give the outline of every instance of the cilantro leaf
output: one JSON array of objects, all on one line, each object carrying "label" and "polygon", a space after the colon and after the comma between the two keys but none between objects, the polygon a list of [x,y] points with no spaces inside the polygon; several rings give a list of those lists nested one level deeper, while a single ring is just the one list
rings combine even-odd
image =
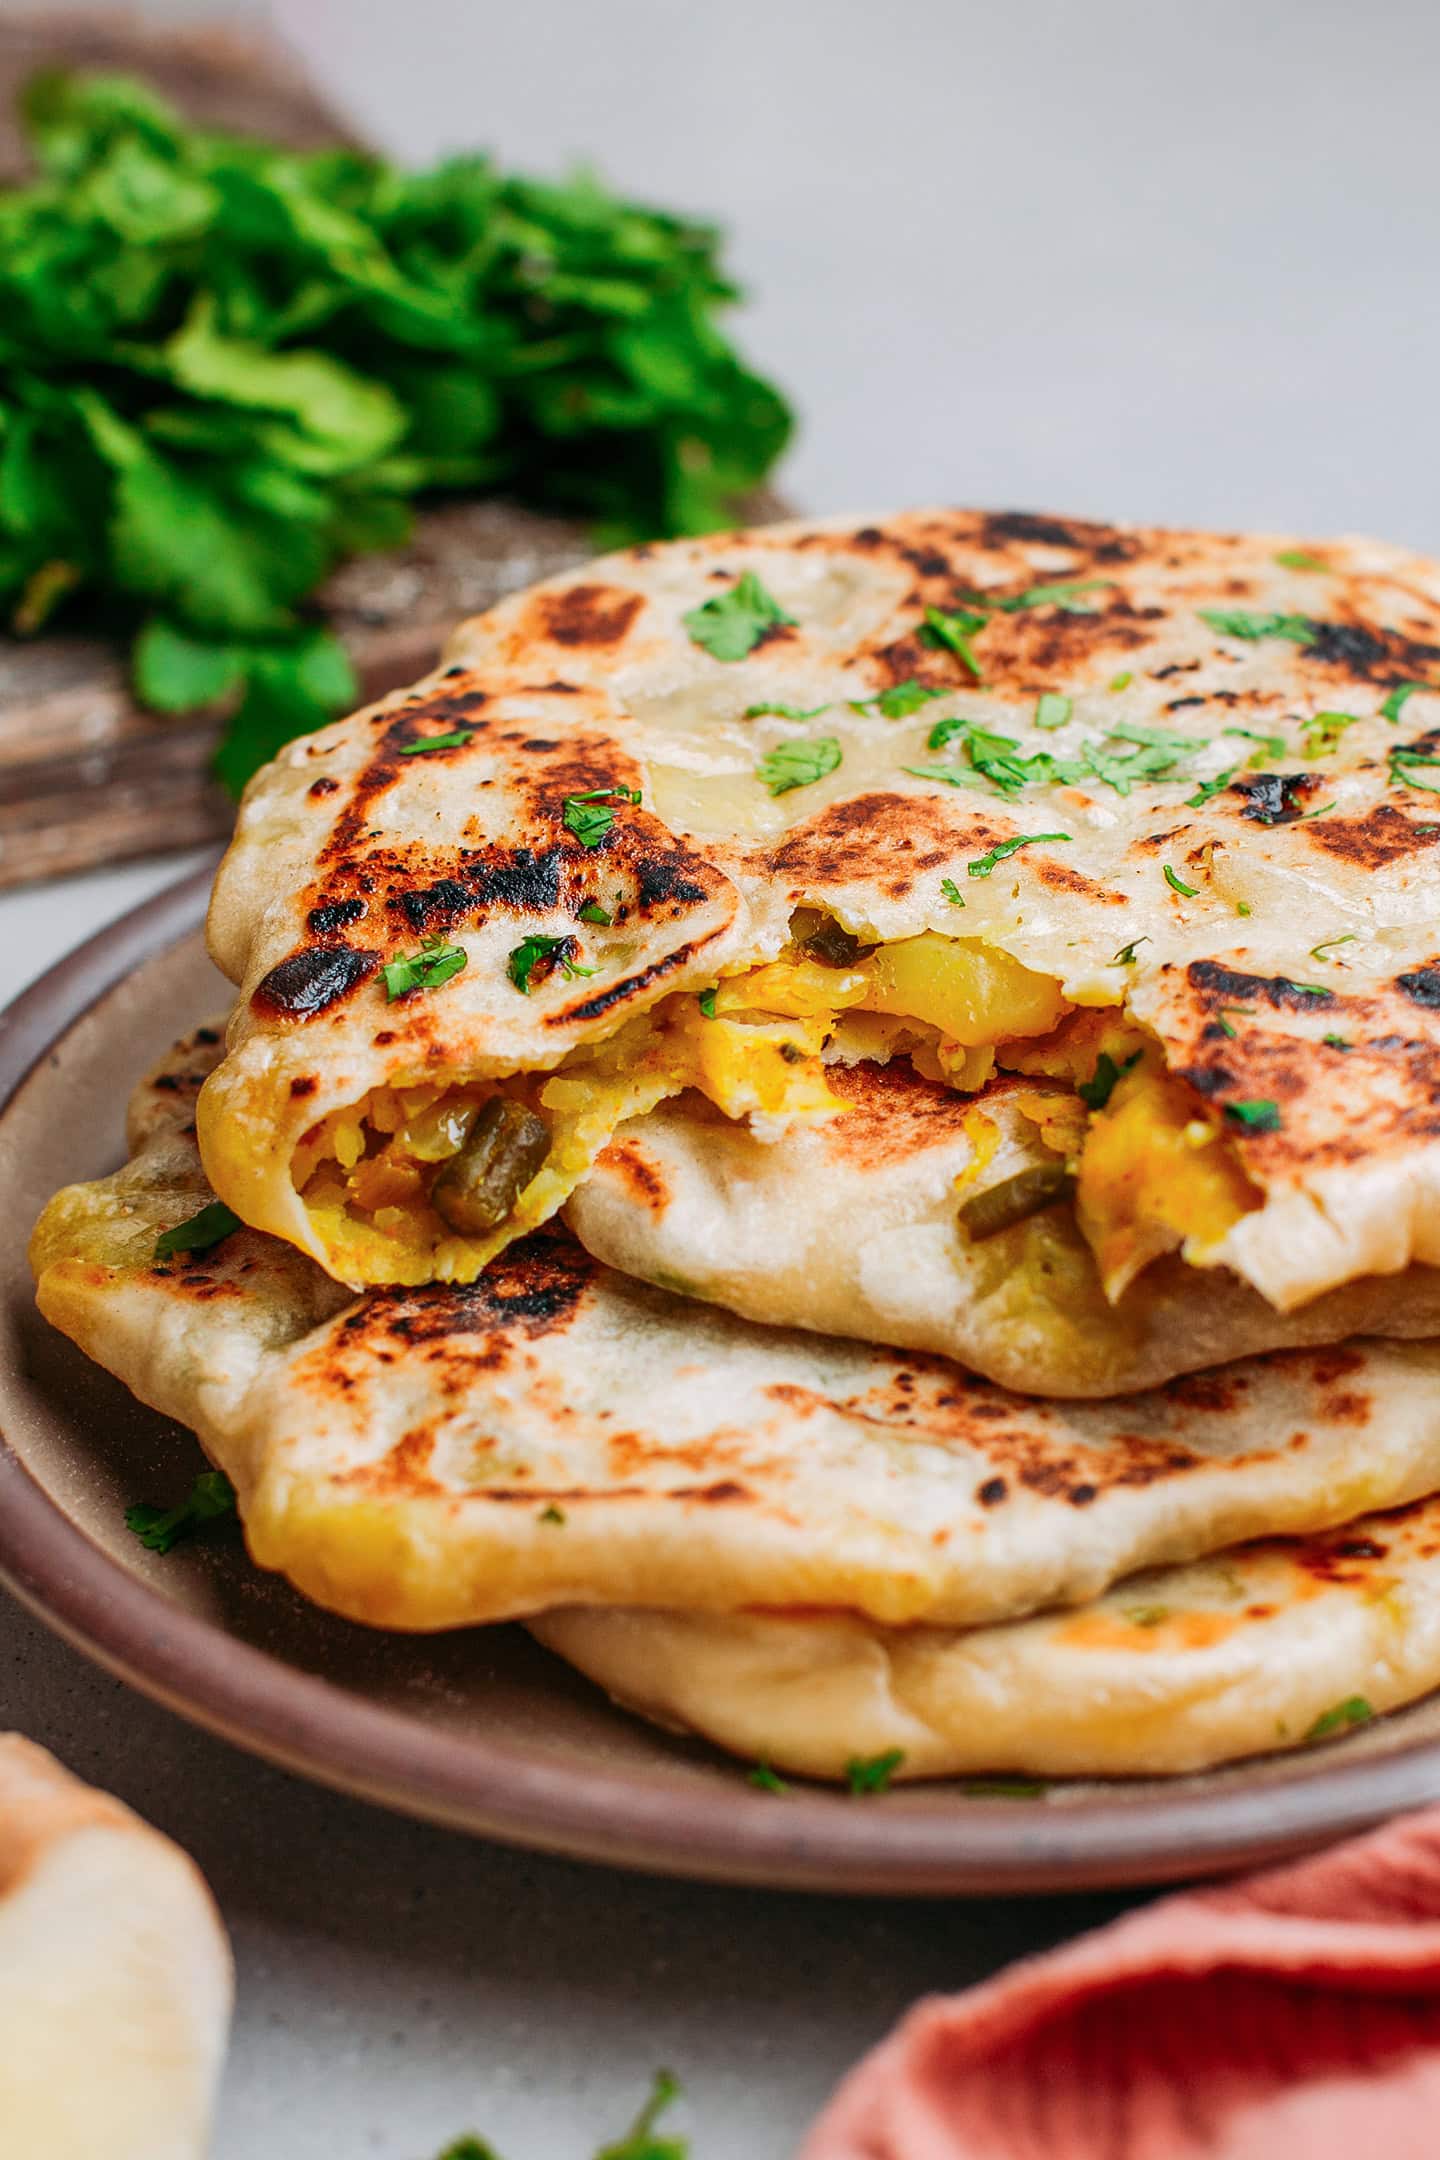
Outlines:
[{"label": "cilantro leaf", "polygon": [[1252,1132],[1264,1134],[1277,1131],[1281,1128],[1282,1120],[1278,1104],[1271,1099],[1252,1099],[1228,1102],[1224,1106],[1224,1114],[1228,1119]]},{"label": "cilantro leaf", "polygon": [[1336,748],[1344,732],[1358,722],[1359,716],[1339,711],[1324,710],[1316,713],[1302,723],[1305,755],[1318,756],[1327,754]]},{"label": "cilantro leaf", "polygon": [[771,596],[753,571],[745,571],[735,585],[684,614],[681,620],[692,642],[721,662],[735,662],[747,656],[773,629],[796,622]]},{"label": "cilantro leaf", "polygon": [[538,968],[541,972],[540,979],[544,980],[558,968],[568,979],[593,976],[597,970],[581,966],[576,959],[578,944],[574,936],[534,934],[512,949],[507,960],[507,972],[514,987],[524,994],[529,995],[533,975]]},{"label": "cilantro leaf", "polygon": [[1119,949],[1112,958],[1111,965],[1134,965],[1139,945],[1151,941],[1148,934],[1138,937]]},{"label": "cilantro leaf", "polygon": [[562,819],[564,826],[575,835],[586,849],[595,848],[609,832],[614,822],[614,813],[608,806],[613,799],[633,805],[640,801],[640,791],[619,787],[603,787],[566,797],[563,802]]},{"label": "cilantro leaf", "polygon": [[614,197],[591,177],[553,186],[462,156],[414,173],[355,152],[303,152],[185,124],[157,95],[120,77],[48,75],[31,87],[21,114],[40,172],[0,201],[0,309],[5,357],[5,450],[0,488],[0,615],[30,633],[73,591],[128,640],[137,695],[163,712],[233,701],[219,768],[234,789],[289,737],[320,725],[356,695],[338,645],[303,612],[314,591],[346,554],[405,541],[412,503],[436,490],[496,494],[601,522],[609,542],[715,529],[731,521],[732,500],[762,479],[785,444],[791,418],[778,392],[748,369],[718,327],[734,297],[715,230]]},{"label": "cilantro leaf", "polygon": [[578,911],[579,919],[601,926],[610,926],[613,922],[613,914],[597,902],[591,901],[585,903]]},{"label": "cilantro leaf", "polygon": [[702,1016],[708,1019],[716,1019],[716,1001],[718,989],[716,984],[697,994],[697,1002]]},{"label": "cilantro leaf", "polygon": [[1076,1092],[1092,1111],[1104,1109],[1120,1078],[1137,1064],[1142,1053],[1138,1050],[1118,1065],[1109,1052],[1101,1051],[1098,1056],[1095,1071],[1090,1081],[1077,1083]]},{"label": "cilantro leaf", "polygon": [[1243,610],[1199,609],[1200,618],[1220,634],[1248,641],[1273,637],[1284,638],[1303,645],[1313,643],[1318,633],[1317,626],[1310,618],[1293,614],[1255,612]]},{"label": "cilantro leaf", "polygon": [[1197,897],[1199,888],[1186,884],[1168,863],[1163,866],[1163,873],[1166,881],[1174,891],[1184,897]]},{"label": "cilantro leaf", "polygon": [[1330,951],[1345,944],[1358,941],[1358,933],[1346,933],[1323,941],[1309,949],[1309,956],[1323,960]]},{"label": "cilantro leaf", "polygon": [[464,948],[446,945],[443,939],[436,937],[424,942],[417,953],[400,957],[386,964],[381,971],[388,1000],[392,1002],[420,991],[438,988],[462,971],[468,963],[468,955]]},{"label": "cilantro leaf", "polygon": [[1126,670],[1118,673],[1110,680],[1108,687],[1111,692],[1118,693],[1131,686],[1134,680],[1133,671]]},{"label": "cilantro leaf", "polygon": [[797,721],[804,721],[814,718],[828,709],[827,705],[804,709],[788,704],[761,701],[746,707],[743,716],[747,719],[770,716]]},{"label": "cilantro leaf", "polygon": [[462,747],[472,739],[472,730],[458,729],[448,732],[425,736],[401,746],[400,756],[413,756],[432,753],[454,748]]},{"label": "cilantro leaf", "polygon": [[998,864],[1026,846],[1041,843],[1068,842],[1072,837],[1059,831],[1027,835],[1020,835],[999,843],[984,855],[967,863],[967,874],[971,877],[988,878]]},{"label": "cilantro leaf", "polygon": [[932,647],[948,649],[958,657],[978,683],[983,680],[982,670],[971,647],[971,640],[987,626],[988,614],[969,611],[947,612],[927,605],[924,612],[924,624],[919,634],[922,642]]},{"label": "cilantro leaf", "polygon": [[957,884],[953,879],[947,877],[942,879],[941,886],[942,893],[950,904],[962,908],[967,904]]},{"label": "cilantro leaf", "polygon": [[[1389,785],[1404,786],[1417,790],[1440,793],[1440,757],[1431,755],[1428,751],[1412,747],[1392,749],[1389,753]],[[1422,777],[1422,774],[1430,774],[1437,777]]]},{"label": "cilantro leaf", "polygon": [[1186,799],[1186,806],[1196,808],[1201,807],[1230,785],[1237,768],[1232,767],[1210,779],[1201,782],[1195,794]]},{"label": "cilantro leaf", "polygon": [[192,1217],[159,1235],[154,1246],[154,1259],[160,1261],[182,1252],[205,1253],[243,1226],[241,1219],[223,1202],[215,1200],[203,1207]]},{"label": "cilantro leaf", "polygon": [[[949,694],[940,688],[928,686],[912,677],[888,687],[873,697],[852,702],[852,709],[861,713],[875,708],[886,719],[897,719],[909,717],[926,703]],[[803,714],[794,717],[811,717]]]},{"label": "cilantro leaf", "polygon": [[601,2147],[594,2160],[688,2160],[689,2140],[655,2137],[654,2132],[661,2115],[671,2107],[682,2091],[679,2082],[671,2072],[662,2068],[654,2073],[651,2094],[625,2135],[620,2139]]},{"label": "cilantro leaf", "polygon": [[1241,726],[1228,726],[1223,730],[1224,736],[1247,739],[1261,746],[1248,762],[1251,767],[1259,766],[1266,757],[1277,758],[1284,756],[1287,746],[1283,736],[1249,729]]},{"label": "cilantro leaf", "polygon": [[748,1782],[753,1786],[773,1794],[784,1794],[790,1790],[787,1781],[780,1777],[769,1764],[762,1761],[756,1764],[748,1773]]},{"label": "cilantro leaf", "polygon": [[764,754],[756,766],[756,772],[773,797],[802,786],[812,784],[836,769],[840,765],[842,755],[839,742],[831,736],[807,739],[791,739],[780,743]]},{"label": "cilantro leaf", "polygon": [[196,1477],[186,1498],[169,1511],[147,1503],[136,1503],[125,1510],[125,1524],[147,1549],[161,1555],[168,1553],[176,1544],[196,1534],[205,1525],[235,1513],[236,1494],[228,1478],[221,1471],[209,1470]]},{"label": "cilantro leaf", "polygon": [[888,1790],[895,1771],[899,1769],[905,1760],[904,1749],[893,1748],[871,1758],[852,1758],[846,1765],[846,1778],[849,1791],[854,1796],[880,1795]]},{"label": "cilantro leaf", "polygon": [[1035,586],[1018,595],[987,603],[1008,614],[1052,604],[1063,612],[1078,614],[1091,614],[1097,611],[1091,606],[1078,602],[1076,595],[1109,587],[1113,581],[1105,579],[1061,580]]},{"label": "cilantro leaf", "polygon": [[1389,692],[1380,709],[1382,716],[1390,722],[1398,722],[1404,706],[1412,695],[1433,690],[1432,686],[1417,682],[1407,681],[1398,684]]},{"label": "cilantro leaf", "polygon": [[1273,558],[1276,564],[1282,567],[1304,572],[1329,573],[1330,565],[1309,551],[1298,549],[1279,550]]},{"label": "cilantro leaf", "polygon": [[1366,1698],[1353,1696],[1338,1703],[1317,1718],[1304,1736],[1306,1743],[1313,1743],[1330,1737],[1340,1732],[1372,1721],[1376,1713]]},{"label": "cilantro leaf", "polygon": [[1037,701],[1034,718],[1036,726],[1044,730],[1058,729],[1069,723],[1073,710],[1073,699],[1061,693],[1047,692],[1041,695]]}]

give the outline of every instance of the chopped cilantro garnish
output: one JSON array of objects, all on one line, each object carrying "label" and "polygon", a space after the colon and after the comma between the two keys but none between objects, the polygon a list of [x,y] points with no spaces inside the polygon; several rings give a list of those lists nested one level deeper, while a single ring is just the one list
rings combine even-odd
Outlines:
[{"label": "chopped cilantro garnish", "polygon": [[700,1011],[705,1018],[713,1020],[716,1016],[716,1001],[718,985],[710,987],[698,994],[697,1001]]},{"label": "chopped cilantro garnish", "polygon": [[1328,1033],[1321,1037],[1323,1043],[1338,1050],[1347,1051],[1353,1049],[1354,1045],[1350,1040],[1336,1033]]},{"label": "chopped cilantro garnish", "polygon": [[468,956],[464,948],[447,945],[439,936],[424,941],[419,952],[399,958],[386,964],[381,971],[388,999],[394,1001],[419,991],[438,988],[467,967]]},{"label": "chopped cilantro garnish", "polygon": [[817,781],[840,766],[842,754],[838,739],[831,737],[785,740],[764,754],[756,766],[757,775],[773,797]]},{"label": "chopped cilantro garnish", "polygon": [[681,620],[692,642],[721,662],[736,662],[746,657],[772,629],[793,624],[794,620],[767,591],[754,571],[745,571],[735,585],[686,613]]},{"label": "chopped cilantro garnish", "polygon": [[1199,888],[1190,885],[1180,878],[1171,865],[1165,864],[1162,869],[1166,881],[1174,891],[1184,897],[1194,897],[1198,895]]},{"label": "chopped cilantro garnish", "polygon": [[1041,1798],[1050,1790],[1048,1784],[1042,1781],[1016,1778],[981,1778],[967,1781],[962,1788],[966,1797],[1024,1800]]},{"label": "chopped cilantro garnish", "polygon": [[535,934],[525,940],[509,953],[506,970],[514,987],[524,994],[529,995],[532,975],[537,966],[542,967],[547,975],[559,967],[567,978],[592,976],[597,970],[581,966],[574,957],[577,947],[574,936]]},{"label": "chopped cilantro garnish", "polygon": [[1244,738],[1255,742],[1261,747],[1248,762],[1252,768],[1258,765],[1264,757],[1277,758],[1284,756],[1287,747],[1284,738],[1275,734],[1260,732],[1239,726],[1229,726],[1222,731],[1228,737]]},{"label": "chopped cilantro garnish", "polygon": [[1251,1007],[1216,1007],[1216,1024],[1227,1039],[1235,1040],[1237,1032],[1228,1016],[1233,1014],[1243,1017],[1253,1017],[1257,1008]]},{"label": "chopped cilantro garnish", "polygon": [[1134,965],[1139,944],[1152,941],[1148,934],[1144,934],[1119,949],[1112,958],[1111,965]]},{"label": "chopped cilantro garnish", "polygon": [[1352,1696],[1335,1705],[1317,1718],[1304,1736],[1306,1743],[1312,1743],[1371,1721],[1376,1716],[1372,1705],[1362,1696]]},{"label": "chopped cilantro garnish", "polygon": [[614,813],[608,805],[613,800],[633,805],[641,801],[640,791],[619,787],[602,787],[566,797],[563,804],[562,815],[564,826],[578,838],[582,846],[588,849],[593,848],[607,835],[614,823]]},{"label": "chopped cilantro garnish", "polygon": [[597,902],[592,901],[584,904],[578,911],[580,920],[602,926],[610,926],[613,922],[613,915]]},{"label": "chopped cilantro garnish", "polygon": [[563,1509],[553,1503],[549,1503],[539,1514],[537,1519],[540,1523],[550,1525],[563,1525],[567,1519]]},{"label": "chopped cilantro garnish", "polygon": [[1007,613],[1051,605],[1066,613],[1087,614],[1096,612],[1092,606],[1079,604],[1076,595],[1108,587],[1114,581],[1093,578],[1080,580],[1067,580],[1037,585],[1016,596],[982,603]]},{"label": "chopped cilantro garnish", "polygon": [[982,671],[971,647],[971,640],[986,627],[988,615],[971,611],[949,612],[928,605],[925,609],[925,623],[920,632],[921,641],[933,647],[947,648],[958,657],[977,682],[983,680]]},{"label": "chopped cilantro garnish", "polygon": [[[973,719],[949,715],[931,728],[927,746],[937,750],[956,742],[972,768],[1007,796],[1014,796],[1028,784],[1072,780],[1081,774],[1081,766],[1057,761],[1047,751],[1024,757],[1017,739],[996,733]],[[954,787],[971,784],[964,768],[906,767],[913,776],[936,779]]]},{"label": "chopped cilantro garnish", "polygon": [[1339,711],[1323,710],[1301,723],[1306,756],[1317,756],[1329,754],[1337,747],[1341,737],[1346,730],[1357,723],[1360,716]]},{"label": "chopped cilantro garnish", "polygon": [[746,707],[743,717],[747,719],[770,716],[797,721],[810,720],[829,708],[824,704],[812,708],[801,708],[783,703],[762,701]]},{"label": "chopped cilantro garnish", "polygon": [[619,2140],[605,2145],[595,2156],[595,2160],[688,2160],[689,2140],[654,2136],[655,2127],[662,2113],[670,2107],[682,2090],[678,2081],[669,2071],[661,2069],[654,2074],[652,2093],[626,2134]]},{"label": "chopped cilantro garnish", "polygon": [[236,1494],[228,1478],[221,1471],[209,1470],[197,1476],[186,1499],[169,1511],[147,1503],[137,1503],[125,1510],[125,1524],[147,1549],[161,1555],[168,1553],[174,1545],[196,1534],[204,1525],[235,1513]]},{"label": "chopped cilantro garnish", "polygon": [[1154,745],[1137,747],[1122,757],[1097,744],[1086,743],[1081,756],[1082,769],[1127,798],[1135,781],[1163,777],[1172,771],[1177,760],[1176,752]]},{"label": "chopped cilantro garnish", "polygon": [[1252,612],[1243,610],[1200,609],[1200,617],[1212,628],[1221,634],[1248,641],[1272,637],[1285,638],[1300,644],[1313,643],[1318,629],[1310,618],[1294,614]]},{"label": "chopped cilantro garnish", "polygon": [[215,1199],[185,1221],[163,1232],[157,1237],[154,1249],[154,1260],[160,1261],[182,1252],[205,1253],[243,1226],[241,1220],[224,1202]]},{"label": "chopped cilantro garnish", "polygon": [[1412,695],[1431,690],[1432,686],[1417,682],[1407,681],[1396,685],[1388,694],[1380,709],[1382,716],[1392,722],[1398,722],[1404,705]]},{"label": "chopped cilantro garnish", "polygon": [[1230,1020],[1225,1015],[1227,1009],[1222,1008],[1217,1010],[1215,1024],[1226,1038],[1232,1040],[1236,1039],[1237,1031]]},{"label": "chopped cilantro garnish", "polygon": [[850,1793],[857,1796],[880,1794],[887,1790],[895,1772],[903,1763],[905,1758],[904,1749],[894,1748],[871,1758],[852,1758],[846,1765],[846,1778]]},{"label": "chopped cilantro garnish", "polygon": [[463,746],[471,740],[472,730],[458,729],[446,733],[426,736],[401,746],[400,754],[406,756],[420,755]]},{"label": "chopped cilantro garnish", "polygon": [[748,1773],[748,1782],[755,1787],[774,1794],[783,1794],[789,1791],[789,1784],[776,1773],[770,1765],[762,1761],[756,1764]]},{"label": "chopped cilantro garnish", "polygon": [[1061,728],[1069,722],[1073,711],[1073,701],[1070,696],[1059,693],[1045,692],[1038,698],[1035,711],[1035,725],[1043,730],[1053,730]]},{"label": "chopped cilantro garnish", "polygon": [[[1404,786],[1423,791],[1440,793],[1440,757],[1431,756],[1425,751],[1412,748],[1393,748],[1389,753],[1389,785]],[[1423,771],[1438,777],[1426,778],[1419,777]]]},{"label": "chopped cilantro garnish", "polygon": [[1276,979],[1292,992],[1308,996],[1331,1000],[1335,994],[1324,986],[1293,981],[1283,977]]},{"label": "chopped cilantro garnish", "polygon": [[1230,1102],[1224,1105],[1224,1115],[1233,1122],[1255,1133],[1271,1133],[1280,1130],[1282,1120],[1278,1104],[1271,1099],[1250,1099]]},{"label": "chopped cilantro garnish", "polygon": [[1278,566],[1298,571],[1306,572],[1329,573],[1330,566],[1323,560],[1303,549],[1286,549],[1277,552],[1273,559]]},{"label": "chopped cilantro garnish", "polygon": [[958,886],[954,880],[948,877],[941,880],[941,892],[950,904],[962,908],[967,904]]},{"label": "chopped cilantro garnish", "polygon": [[1253,912],[1249,903],[1242,901],[1238,901],[1235,906],[1235,913],[1241,917],[1250,917]]},{"label": "chopped cilantro garnish", "polygon": [[1339,946],[1357,941],[1357,933],[1346,933],[1324,941],[1309,949],[1309,956],[1323,960],[1328,952]]},{"label": "chopped cilantro garnish", "polygon": [[1186,799],[1186,806],[1198,808],[1202,806],[1230,785],[1236,768],[1232,767],[1210,779],[1202,781],[1195,794]]},{"label": "chopped cilantro garnish", "polygon": [[887,688],[871,698],[852,701],[852,709],[862,713],[874,708],[886,719],[907,718],[929,701],[949,694],[942,689],[925,685],[913,677]]},{"label": "chopped cilantro garnish", "polygon": [[1326,814],[1337,806],[1336,800],[1332,799],[1330,802],[1316,806],[1301,813],[1296,822],[1302,822],[1314,819]]},{"label": "chopped cilantro garnish", "polygon": [[437,2156],[437,2160],[500,2160],[494,2148],[486,2142],[472,2135],[466,2135],[448,2145],[442,2153]]},{"label": "chopped cilantro garnish", "polygon": [[1077,1083],[1076,1094],[1093,1111],[1100,1111],[1107,1104],[1120,1078],[1137,1064],[1143,1053],[1137,1050],[1121,1064],[1117,1063],[1108,1051],[1100,1051],[1091,1081]]},{"label": "chopped cilantro garnish", "polygon": [[1110,681],[1108,686],[1111,692],[1117,693],[1121,692],[1130,686],[1135,678],[1132,671],[1126,670],[1116,674]]},{"label": "chopped cilantro garnish", "polygon": [[1034,844],[1071,841],[1070,835],[1058,831],[1028,835],[1020,835],[998,844],[984,855],[967,863],[967,876],[987,879],[998,864],[1026,846]]},{"label": "chopped cilantro garnish", "polygon": [[1172,730],[1149,728],[1132,722],[1120,721],[1106,726],[1107,738],[1171,752],[1178,756],[1191,755],[1204,744],[1197,740]]}]

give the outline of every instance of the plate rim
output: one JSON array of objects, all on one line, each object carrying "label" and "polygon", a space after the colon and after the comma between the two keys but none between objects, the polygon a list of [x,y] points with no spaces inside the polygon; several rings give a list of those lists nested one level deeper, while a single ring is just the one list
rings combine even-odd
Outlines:
[{"label": "plate rim", "polygon": [[[962,1808],[926,1810],[924,1786],[904,1788],[879,1809],[806,1785],[775,1796],[737,1782],[734,1791],[710,1790],[651,1767],[642,1774],[599,1764],[577,1779],[573,1765],[517,1741],[438,1731],[400,1709],[371,1702],[228,1634],[217,1621],[186,1610],[98,1547],[34,1476],[0,1427],[0,1581],[30,1613],[107,1672],[227,1742],[331,1788],[415,1816],[513,1845],[657,1874],[830,1894],[971,1895],[1113,1887],[1191,1879],[1297,1855],[1440,1797],[1440,1740],[1422,1740],[1383,1759],[1312,1765],[1292,1783],[1199,1792],[1180,1780],[1174,1792],[1127,1797],[1123,1780],[1074,1805],[966,1797]],[[218,855],[75,946],[0,1012],[0,1127],[46,1057],[85,1014],[141,965],[199,928]]]}]

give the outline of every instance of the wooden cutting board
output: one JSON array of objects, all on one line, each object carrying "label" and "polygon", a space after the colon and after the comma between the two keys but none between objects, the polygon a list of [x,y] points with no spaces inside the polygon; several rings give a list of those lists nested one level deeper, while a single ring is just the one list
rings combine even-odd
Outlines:
[{"label": "wooden cutting board", "polygon": [[[223,837],[233,819],[233,806],[209,775],[218,729],[213,720],[164,720],[140,710],[129,696],[122,654],[106,641],[66,632],[26,641],[0,635],[0,888]],[[590,551],[585,526],[492,500],[458,500],[422,514],[409,547],[344,565],[321,591],[321,607],[351,653],[368,700],[428,669],[452,624],[509,592],[585,558]],[[267,134],[303,147],[356,138],[354,129],[315,92],[282,46],[237,28],[148,27],[122,14],[36,15],[0,17],[0,178],[14,179],[24,171],[24,149],[13,119],[16,93],[37,68],[58,65],[123,69],[143,74],[193,119]],[[781,514],[779,503],[765,496],[746,510],[755,521]]]}]

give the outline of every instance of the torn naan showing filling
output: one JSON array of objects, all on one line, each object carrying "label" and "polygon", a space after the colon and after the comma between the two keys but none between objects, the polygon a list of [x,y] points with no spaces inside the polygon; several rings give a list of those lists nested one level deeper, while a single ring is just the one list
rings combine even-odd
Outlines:
[{"label": "torn naan showing filling", "polygon": [[1216,1114],[1194,1090],[1166,1073],[1158,1045],[1117,1008],[1074,1008],[1054,981],[982,942],[929,932],[890,944],[863,944],[823,910],[797,909],[780,956],[699,993],[674,993],[606,1038],[574,1052],[554,1071],[438,1085],[404,1077],[318,1120],[295,1148],[290,1175],[328,1260],[347,1281],[470,1280],[513,1239],[547,1220],[564,1204],[622,1124],[691,1089],[725,1115],[772,1135],[793,1122],[845,1115],[848,1105],[826,1080],[827,1065],[908,1059],[923,1076],[974,1095],[999,1071],[1034,1076],[1034,1095],[1023,1098],[1048,1161],[997,1184],[984,1182],[987,1148],[983,1109],[977,1111],[975,1164],[957,1192],[958,1220],[971,1238],[985,1238],[1051,1206],[1072,1206],[1112,1299],[1152,1260],[1173,1250],[1200,1261],[1262,1197],[1247,1177]]},{"label": "torn naan showing filling", "polygon": [[584,1183],[612,1133],[683,1093],[773,1139],[836,1116],[835,1065],[898,1060],[977,1101],[996,1074],[1033,1080],[1041,1146],[1022,1183],[992,1194],[982,1164],[955,1206],[972,1237],[1026,1209],[1069,1209],[1112,1300],[1165,1256],[1240,1279],[1286,1314],[1346,1284],[1440,1262],[1440,992],[1431,852],[1440,842],[1440,569],[1369,541],[1303,549],[1263,536],[1170,533],[1009,514],[933,511],[857,527],[837,520],[635,550],[510,599],[455,633],[449,664],[413,689],[286,747],[250,788],[211,906],[211,950],[240,992],[223,1063],[201,1098],[201,1151],[219,1197],[351,1283],[467,1278]]}]

